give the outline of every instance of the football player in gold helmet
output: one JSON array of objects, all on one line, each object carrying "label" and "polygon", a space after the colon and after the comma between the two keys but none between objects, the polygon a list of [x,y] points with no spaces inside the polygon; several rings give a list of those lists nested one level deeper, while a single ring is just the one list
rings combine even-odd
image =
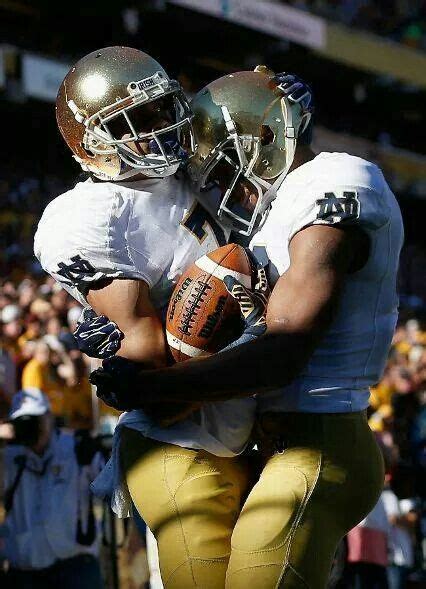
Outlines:
[{"label": "football player in gold helmet", "polygon": [[126,47],[110,47],[93,52],[77,62],[64,79],[59,90],[56,103],[56,116],[59,129],[64,139],[82,168],[102,180],[113,181],[124,180],[141,173],[146,177],[165,177],[175,173],[187,156],[181,146],[185,141],[192,148],[191,109],[179,83],[169,77],[161,65],[147,53]]},{"label": "football player in gold helmet", "polygon": [[[105,47],[85,56],[72,67],[60,87],[56,108],[59,129],[77,161],[89,176],[48,204],[40,220],[35,238],[35,252],[43,267],[85,307],[112,319],[107,328],[117,334],[117,324],[124,335],[119,354],[152,367],[166,365],[169,361],[161,316],[176,283],[183,271],[203,254],[226,243],[229,233],[197,200],[192,189],[174,173],[188,156],[181,145],[192,146],[191,110],[178,82],[170,78],[159,63],[144,52],[129,47]],[[116,431],[113,460],[97,490],[102,494],[111,496],[114,509],[122,516],[128,515],[131,507],[126,478],[121,473],[118,456],[122,432],[136,436],[132,441],[133,454],[126,453],[130,460],[155,453],[160,466],[167,453],[167,472],[158,494],[183,484],[189,493],[173,497],[181,512],[195,506],[203,523],[213,518],[200,507],[206,490],[222,505],[220,485],[228,501],[223,517],[225,539],[230,536],[244,485],[238,488],[231,482],[233,474],[242,480],[239,460],[233,458],[245,444],[251,429],[250,418],[241,421],[237,436],[221,438],[228,429],[228,416],[236,413],[218,405],[215,413],[203,414],[199,423],[186,421],[163,428],[140,410],[123,416]],[[220,584],[226,572],[226,552],[214,539],[215,525],[206,527],[202,541],[181,529],[181,520],[175,518],[164,530],[162,570],[172,588],[179,578],[186,589],[199,583],[199,577],[212,576]],[[189,549],[188,558],[182,562],[181,554],[169,551],[170,537],[179,537]],[[167,404],[161,410],[162,416],[185,415],[192,407]],[[193,574],[191,556],[200,556],[199,574]],[[205,462],[198,461],[200,452],[205,454]],[[213,446],[217,456],[207,453]]]},{"label": "football player in gold helmet", "polygon": [[[304,141],[304,137],[309,134],[313,109],[311,92],[305,83],[277,84],[277,76],[265,66],[257,66],[254,71],[246,71],[228,75],[212,82],[198,93],[191,103],[196,148],[188,163],[188,171],[204,205],[223,222],[230,226],[241,235],[248,237],[262,224],[279,187],[291,168],[296,152],[296,145]],[[284,81],[295,77],[291,75],[284,75]],[[302,84],[302,92],[296,92]],[[216,185],[220,190],[212,189]]]}]

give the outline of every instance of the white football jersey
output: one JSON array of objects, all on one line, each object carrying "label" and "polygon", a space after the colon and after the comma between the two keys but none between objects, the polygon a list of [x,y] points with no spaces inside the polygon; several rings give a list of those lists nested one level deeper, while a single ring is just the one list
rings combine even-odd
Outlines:
[{"label": "white football jersey", "polygon": [[86,307],[85,295],[93,282],[109,278],[124,278],[144,280],[148,284],[152,301],[157,308],[167,305],[172,289],[184,270],[200,256],[226,243],[228,236],[220,225],[196,200],[185,184],[172,177],[162,179],[143,180],[138,182],[116,183],[86,181],[78,184],[71,190],[57,197],[46,208],[39,223],[35,238],[34,251],[44,270],[50,274]]},{"label": "white football jersey", "polygon": [[396,279],[399,255],[403,240],[403,227],[399,207],[379,168],[370,162],[344,153],[330,153],[324,152],[290,173],[281,186],[265,224],[252,240],[250,246],[258,258],[267,262],[272,285],[289,267],[289,242],[297,232],[310,225],[359,225],[367,234],[370,241],[369,257],[363,269],[348,275],[333,322],[300,376],[283,390],[259,396],[258,402],[262,411],[344,412],[361,410],[368,406],[369,388],[379,380],[384,369],[397,317]]},{"label": "white football jersey", "polygon": [[[85,297],[91,283],[103,279],[127,278],[144,280],[150,288],[150,297],[157,310],[166,308],[173,289],[181,274],[199,257],[225,244],[230,234],[199,204],[188,186],[174,177],[163,179],[142,180],[138,182],[116,183],[86,181],[54,199],[46,208],[39,223],[35,238],[34,251],[44,269],[85,306],[89,306]],[[132,411],[123,416],[122,423],[151,438],[191,448],[203,448],[217,455],[231,456],[242,451],[249,437],[254,417],[255,399],[236,399],[222,403],[208,404],[188,419],[168,428],[160,428],[140,411]]]}]

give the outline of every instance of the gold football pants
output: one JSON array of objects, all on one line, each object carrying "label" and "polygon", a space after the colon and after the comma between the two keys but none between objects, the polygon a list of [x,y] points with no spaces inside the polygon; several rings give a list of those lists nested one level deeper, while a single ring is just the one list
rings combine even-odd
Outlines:
[{"label": "gold football pants", "polygon": [[136,431],[123,428],[120,446],[121,461],[133,501],[140,514],[156,537],[159,553],[160,569],[164,587],[168,589],[223,589],[231,548],[231,536],[241,508],[243,494],[248,488],[247,474],[241,459],[219,458],[201,450],[196,451],[144,438]]},{"label": "gold football pants", "polygon": [[373,508],[379,496],[383,482],[383,467],[381,455],[363,413],[339,414],[270,414],[261,419],[268,438],[280,440],[285,448],[266,459],[264,467],[240,511],[249,483],[248,465],[239,459],[217,458],[203,451],[195,451],[145,439],[136,432],[124,429],[121,445],[121,456],[132,498],[138,510],[157,538],[163,582],[166,589],[325,589],[332,560],[338,541]]}]

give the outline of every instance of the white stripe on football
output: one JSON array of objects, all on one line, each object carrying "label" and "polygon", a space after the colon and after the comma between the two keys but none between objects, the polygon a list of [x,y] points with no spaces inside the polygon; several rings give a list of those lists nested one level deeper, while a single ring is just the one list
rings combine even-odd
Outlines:
[{"label": "white stripe on football", "polygon": [[218,264],[206,255],[204,255],[195,262],[196,266],[205,271],[209,273],[210,275],[222,280],[229,275],[233,277],[241,283],[247,288],[251,288],[252,280],[252,276],[233,270],[224,267]]},{"label": "white stripe on football", "polygon": [[181,352],[186,355],[190,357],[196,357],[206,352],[199,348],[194,347],[186,343],[182,340],[178,338],[166,330],[166,336],[168,345],[172,348]]}]

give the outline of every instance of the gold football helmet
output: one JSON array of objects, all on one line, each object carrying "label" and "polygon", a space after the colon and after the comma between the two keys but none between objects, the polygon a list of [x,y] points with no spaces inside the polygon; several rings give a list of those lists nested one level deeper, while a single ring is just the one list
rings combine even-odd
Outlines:
[{"label": "gold football helmet", "polygon": [[56,103],[56,113],[58,126],[66,142],[83,169],[104,180],[119,180],[141,173],[150,177],[164,177],[174,173],[187,156],[181,145],[193,146],[193,137],[191,123],[191,110],[178,82],[170,78],[158,62],[144,52],[129,47],[109,47],[90,53],[75,64],[68,73],[60,86]]},{"label": "gold football helmet", "polygon": [[300,104],[291,102],[283,96],[273,79],[274,73],[263,66],[259,66],[253,71],[245,71],[227,75],[210,83],[195,96],[191,103],[196,149],[188,164],[189,174],[201,192],[200,199],[207,208],[241,234],[248,236],[261,221],[275,196],[277,189],[284,179],[293,162],[298,136],[306,129],[311,116]]}]

